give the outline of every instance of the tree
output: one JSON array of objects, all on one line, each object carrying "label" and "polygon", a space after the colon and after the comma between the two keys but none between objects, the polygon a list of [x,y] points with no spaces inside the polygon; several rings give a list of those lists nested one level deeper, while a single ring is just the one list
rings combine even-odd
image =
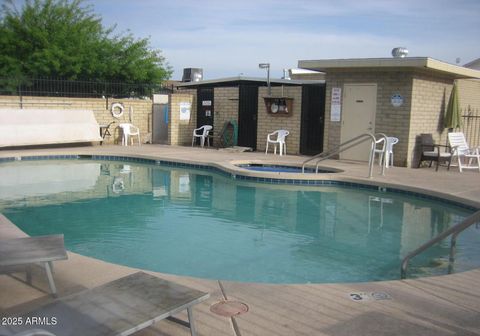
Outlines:
[{"label": "tree", "polygon": [[0,17],[0,75],[17,80],[28,77],[52,77],[76,80],[119,81],[127,83],[146,83],[159,84],[170,77],[172,70],[159,50],[151,49],[148,38],[137,39],[130,33],[122,35],[114,34],[115,27],[107,28],[103,27],[101,18],[94,13],[91,5],[84,5],[83,0],[27,0],[19,12],[12,0],[8,0],[1,6]]}]

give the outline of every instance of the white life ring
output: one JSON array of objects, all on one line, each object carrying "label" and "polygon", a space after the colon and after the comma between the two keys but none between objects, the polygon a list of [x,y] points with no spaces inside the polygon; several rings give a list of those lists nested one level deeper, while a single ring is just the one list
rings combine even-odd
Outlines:
[{"label": "white life ring", "polygon": [[111,112],[114,118],[119,118],[123,115],[124,109],[124,108],[123,104],[119,103],[113,103],[111,106]]},{"label": "white life ring", "polygon": [[123,191],[124,191],[125,187],[123,179],[119,177],[115,177],[112,186],[112,191],[117,194]]}]

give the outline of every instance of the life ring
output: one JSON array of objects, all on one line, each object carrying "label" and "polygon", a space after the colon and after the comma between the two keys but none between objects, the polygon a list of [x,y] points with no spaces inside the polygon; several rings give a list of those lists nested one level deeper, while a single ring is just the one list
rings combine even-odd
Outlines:
[{"label": "life ring", "polygon": [[124,191],[125,187],[123,179],[119,177],[115,177],[112,186],[112,191],[117,194],[123,191]]},{"label": "life ring", "polygon": [[123,104],[119,103],[113,103],[111,106],[111,112],[114,118],[119,118],[123,115],[124,109],[124,108]]}]

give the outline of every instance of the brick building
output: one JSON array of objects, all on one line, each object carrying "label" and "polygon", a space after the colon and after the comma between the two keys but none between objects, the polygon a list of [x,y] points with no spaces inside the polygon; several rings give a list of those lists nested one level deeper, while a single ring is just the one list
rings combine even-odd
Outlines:
[{"label": "brick building", "polygon": [[[453,65],[426,57],[410,57],[404,58],[354,59],[302,60],[298,62],[299,68],[326,72],[326,95],[324,141],[324,150],[332,148],[348,139],[365,132],[382,133],[399,138],[399,142],[394,149],[394,164],[400,166],[416,166],[419,158],[419,134],[424,133],[432,133],[436,142],[446,143],[447,130],[443,126],[443,117],[454,81],[458,83],[462,107],[480,108],[480,84],[480,71]],[[358,148],[341,153],[340,159],[367,160],[369,145],[364,148]],[[479,139],[468,139],[473,145]]]},{"label": "brick building", "polygon": [[[179,93],[192,94],[195,100],[194,105],[196,116],[192,115],[193,119],[189,121],[189,133],[185,133],[182,140],[177,144],[188,144],[191,140],[191,134],[194,128],[207,124],[212,125],[218,135],[226,121],[235,120],[238,124],[238,145],[261,151],[265,150],[267,134],[279,129],[287,129],[290,133],[286,140],[288,154],[315,154],[323,151],[323,131],[325,98],[325,84],[323,80],[298,80],[274,79],[270,81],[271,89],[270,95],[265,78],[237,77],[221,79],[188,82],[177,85],[178,90],[175,95]],[[279,102],[289,106],[281,112],[272,111],[271,105]]]}]

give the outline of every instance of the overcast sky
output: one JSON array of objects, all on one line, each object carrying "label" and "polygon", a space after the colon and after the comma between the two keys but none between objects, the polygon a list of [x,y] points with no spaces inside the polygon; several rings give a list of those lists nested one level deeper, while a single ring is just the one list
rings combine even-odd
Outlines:
[{"label": "overcast sky", "polygon": [[392,48],[400,46],[407,47],[410,56],[427,56],[454,64],[459,57],[461,65],[480,57],[480,0],[404,0],[398,1],[376,0],[234,0],[86,0],[102,18],[105,26],[117,25],[117,32],[123,32],[129,29],[136,37],[150,37],[152,47],[160,49],[174,70],[173,79],[181,79],[183,68],[190,67],[204,68],[204,79],[236,76],[240,74],[247,76],[264,76],[266,71],[258,69],[258,63],[265,62],[271,63],[272,77],[281,78],[283,68],[296,68],[299,60],[342,58],[391,57]]}]

